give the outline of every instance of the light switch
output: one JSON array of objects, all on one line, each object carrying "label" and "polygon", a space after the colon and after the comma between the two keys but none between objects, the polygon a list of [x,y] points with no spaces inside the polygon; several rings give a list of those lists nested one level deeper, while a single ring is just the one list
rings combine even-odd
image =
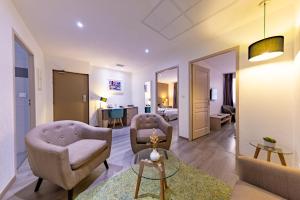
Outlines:
[{"label": "light switch", "polygon": [[25,92],[20,92],[18,95],[19,98],[26,98],[26,96],[27,96]]}]

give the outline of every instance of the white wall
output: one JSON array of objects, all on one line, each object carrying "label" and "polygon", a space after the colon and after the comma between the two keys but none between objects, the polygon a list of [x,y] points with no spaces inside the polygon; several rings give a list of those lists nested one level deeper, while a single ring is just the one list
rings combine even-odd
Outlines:
[{"label": "white wall", "polygon": [[[0,62],[0,86],[1,84],[0,103],[1,107],[0,114],[0,185],[0,194],[14,176],[15,174],[15,139],[14,135],[15,131],[14,122],[15,117],[14,106],[14,56],[13,29],[19,37],[34,55],[34,62],[35,68],[39,68],[42,73],[42,81],[45,82],[44,76],[45,74],[43,53],[36,41],[34,39],[14,7],[11,0],[0,0],[0,25],[1,29],[0,34],[0,53],[1,57]],[[36,120],[37,124],[47,121],[46,104],[47,100],[45,91],[43,87],[41,91],[36,89]],[[36,76],[36,83],[37,81],[37,73]]]},{"label": "white wall", "polygon": [[221,112],[221,108],[223,104],[223,74],[213,68],[211,68],[210,71],[210,88],[216,88],[217,90],[217,100],[213,101],[210,101],[210,114],[217,114]]},{"label": "white wall", "polygon": [[[125,106],[131,104],[132,104],[132,95],[131,88],[132,90],[131,81],[131,73],[123,72],[120,71],[94,67],[94,68],[90,74],[90,119],[91,117],[90,123],[93,124],[97,124],[97,117],[96,113],[97,105],[97,100],[99,100],[99,96],[106,97],[108,98],[107,103],[108,104],[120,106],[120,105]],[[108,86],[108,81],[111,80],[121,80],[123,85],[123,92],[120,94],[114,94],[109,91]]]},{"label": "white wall", "polygon": [[[49,56],[46,58],[47,72],[47,88],[49,89],[48,93],[49,105],[48,104],[49,112],[49,118],[53,121],[53,93],[52,74],[52,70],[64,70],[68,72],[73,72],[78,73],[89,74],[89,96],[90,100],[89,105],[90,125],[97,125],[97,115],[96,111],[99,106],[99,102],[97,103],[99,96],[107,97],[108,99],[107,103],[113,105],[125,105],[132,104],[132,95],[131,88],[132,90],[131,81],[131,73],[115,70],[93,66],[91,66],[88,62],[73,60],[73,59],[54,57]],[[114,94],[108,91],[108,81],[109,79],[117,80],[121,80],[124,86],[122,94]]]},{"label": "white wall", "polygon": [[[300,91],[295,90],[295,68],[293,64],[293,47],[295,24],[295,20],[294,13],[290,11],[295,9],[291,5],[269,15],[268,19],[269,27],[273,28],[267,33],[270,35],[285,35],[285,52],[283,56],[264,63],[250,63],[247,57],[248,45],[262,38],[261,29],[262,18],[260,18],[224,34],[203,40],[194,40],[192,44],[180,44],[190,46],[190,51],[174,51],[174,54],[163,63],[159,63],[154,67],[150,69],[137,72],[133,74],[133,89],[136,93],[134,94],[133,99],[135,104],[142,105],[143,101],[143,94],[142,89],[144,81],[149,80],[155,80],[155,76],[154,72],[167,67],[179,65],[179,135],[188,138],[189,134],[189,93],[189,69],[188,62],[194,59],[209,55],[216,52],[236,46],[240,46],[239,59],[240,70],[237,72],[239,76],[239,94],[240,152],[242,154],[253,156],[253,148],[248,144],[252,140],[260,140],[263,136],[268,135],[277,139],[279,143],[291,147],[295,153],[295,146],[293,140],[296,133],[295,130],[294,114],[297,107],[295,103],[293,94]],[[294,155],[288,157],[289,161],[293,160]],[[151,103],[155,106],[154,102]]]}]

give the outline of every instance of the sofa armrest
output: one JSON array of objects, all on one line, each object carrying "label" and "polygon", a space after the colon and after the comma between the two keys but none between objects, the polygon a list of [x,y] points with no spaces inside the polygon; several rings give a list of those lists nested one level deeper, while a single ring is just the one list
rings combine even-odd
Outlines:
[{"label": "sofa armrest", "polygon": [[65,189],[71,189],[73,175],[72,177],[72,171],[69,160],[69,156],[68,149],[65,147],[53,145],[38,139],[28,136],[27,135],[25,142],[27,147],[28,155],[28,160],[34,175],[47,179],[56,184],[59,185]]},{"label": "sofa armrest", "polygon": [[173,131],[172,127],[163,117],[159,116],[159,129],[160,129],[168,136],[166,137],[172,136],[172,129]]},{"label": "sofa armrest", "polygon": [[92,139],[105,140],[107,143],[110,149],[111,149],[112,141],[112,129],[110,128],[95,127],[85,124],[84,127],[84,131],[82,131],[81,136],[82,139]]},{"label": "sofa armrest", "polygon": [[137,132],[138,128],[137,123],[137,116],[139,115],[137,115],[133,117],[131,121],[130,128],[130,133],[131,145],[135,145],[135,144],[137,140]]},{"label": "sofa armrest", "polygon": [[172,139],[172,136],[173,128],[163,117],[159,116],[158,117],[160,118],[159,123],[159,129],[161,129],[164,134],[165,134],[167,139],[166,144],[167,142],[167,148],[170,148],[171,143]]},{"label": "sofa armrest", "polygon": [[294,200],[299,199],[300,193],[299,187],[300,185],[300,170],[295,168],[288,167],[277,164],[251,158],[243,156],[238,157],[238,170],[240,179],[246,182],[256,186],[264,189],[270,192],[278,195],[287,199]]}]

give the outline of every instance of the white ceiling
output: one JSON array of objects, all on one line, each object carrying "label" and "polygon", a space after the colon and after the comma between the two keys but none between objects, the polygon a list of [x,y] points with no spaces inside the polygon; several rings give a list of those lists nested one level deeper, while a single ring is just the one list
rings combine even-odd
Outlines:
[{"label": "white ceiling", "polygon": [[172,69],[166,70],[157,74],[157,82],[164,83],[168,83],[166,84],[178,82],[177,78],[178,78],[177,70],[178,72],[178,70],[179,69],[176,68]]},{"label": "white ceiling", "polygon": [[230,7],[234,3],[238,0],[211,0],[207,1],[203,0],[163,0],[154,7],[143,21],[144,24],[154,31],[160,34],[160,35],[168,40],[172,40],[191,29],[212,16],[225,9]]},{"label": "white ceiling", "polygon": [[230,51],[230,52],[218,55],[204,60],[199,62],[199,64],[203,63],[209,66],[209,67],[219,71],[220,73],[224,74],[228,73],[232,73],[236,72],[236,52],[234,51]]},{"label": "white ceiling", "polygon": [[[200,41],[208,36],[213,37],[229,31],[262,17],[262,10],[258,6],[259,0],[75,0],[13,0],[17,9],[47,56],[56,56],[90,62],[92,66],[113,67],[118,63],[126,65],[124,70],[129,71],[138,70],[144,67],[154,67],[158,64],[174,58],[174,52],[185,52],[195,45],[195,41]],[[294,0],[273,0],[268,8],[269,12],[278,10]],[[84,29],[79,29],[76,25],[79,19],[84,25]],[[143,53],[146,48],[150,50],[149,54]]]}]

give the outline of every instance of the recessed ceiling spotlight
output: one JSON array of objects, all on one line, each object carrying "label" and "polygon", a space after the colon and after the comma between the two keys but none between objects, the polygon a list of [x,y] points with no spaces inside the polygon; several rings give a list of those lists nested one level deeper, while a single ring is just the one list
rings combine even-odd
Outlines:
[{"label": "recessed ceiling spotlight", "polygon": [[122,64],[121,64],[116,64],[116,67],[121,67],[122,68],[126,66]]},{"label": "recessed ceiling spotlight", "polygon": [[78,28],[83,28],[84,26],[82,22],[79,21],[78,20],[76,24]]},{"label": "recessed ceiling spotlight", "polygon": [[149,49],[145,49],[145,53],[148,54],[150,52]]}]

